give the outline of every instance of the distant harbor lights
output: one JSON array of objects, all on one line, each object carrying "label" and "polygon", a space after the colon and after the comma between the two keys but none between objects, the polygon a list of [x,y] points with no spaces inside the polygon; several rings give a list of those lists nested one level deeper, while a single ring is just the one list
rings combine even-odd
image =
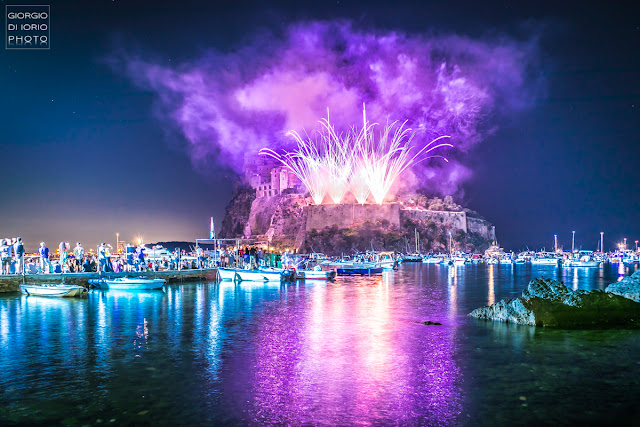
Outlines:
[{"label": "distant harbor lights", "polygon": [[363,124],[361,130],[354,127],[344,133],[338,133],[328,118],[320,120],[322,127],[317,139],[303,138],[295,131],[291,130],[287,134],[295,139],[298,147],[290,152],[278,153],[272,149],[264,148],[258,153],[273,157],[293,172],[300,180],[309,192],[315,204],[321,204],[327,193],[335,204],[339,204],[347,192],[351,192],[359,204],[364,204],[370,193],[377,204],[382,204],[396,179],[405,171],[416,164],[430,158],[441,158],[448,161],[444,156],[429,154],[442,147],[452,147],[452,144],[443,141],[451,136],[445,135],[437,138],[419,148],[413,142],[415,135],[411,128],[406,127],[406,121],[400,124],[398,121],[388,122],[377,136],[373,129],[379,124],[367,121],[366,111],[363,105]]}]

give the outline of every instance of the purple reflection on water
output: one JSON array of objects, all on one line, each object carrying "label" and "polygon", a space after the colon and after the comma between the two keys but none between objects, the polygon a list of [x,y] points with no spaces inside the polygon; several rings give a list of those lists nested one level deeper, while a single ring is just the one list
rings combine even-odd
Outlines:
[{"label": "purple reflection on water", "polygon": [[[255,355],[247,376],[252,383],[251,400],[247,409],[252,422],[307,424],[369,424],[392,420],[399,423],[414,422],[425,419],[434,424],[450,423],[461,413],[460,371],[453,359],[455,325],[426,326],[407,319],[413,311],[413,301],[394,297],[389,279],[362,279],[348,279],[335,283],[306,285],[308,301],[303,305],[282,304],[260,316]],[[448,299],[447,293],[440,296]]]}]

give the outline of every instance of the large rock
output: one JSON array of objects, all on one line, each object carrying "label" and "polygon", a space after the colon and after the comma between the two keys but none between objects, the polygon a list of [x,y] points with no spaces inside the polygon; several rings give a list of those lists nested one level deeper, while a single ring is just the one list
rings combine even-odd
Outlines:
[{"label": "large rock", "polygon": [[637,302],[640,302],[640,269],[630,276],[624,277],[621,281],[608,285],[605,291],[614,294],[619,295]]},{"label": "large rock", "polygon": [[473,311],[470,316],[481,319],[503,321],[527,325],[550,326],[565,328],[596,328],[619,327],[635,327],[640,324],[640,303],[631,300],[618,295],[597,290],[593,291],[573,291],[565,287],[562,282],[550,279],[541,278],[532,280],[523,292],[522,297],[502,300],[492,306],[480,308]]}]

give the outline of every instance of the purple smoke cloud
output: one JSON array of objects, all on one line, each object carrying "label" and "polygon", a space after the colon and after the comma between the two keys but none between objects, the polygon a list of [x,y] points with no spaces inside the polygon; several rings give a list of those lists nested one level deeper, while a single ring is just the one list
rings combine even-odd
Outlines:
[{"label": "purple smoke cloud", "polygon": [[[381,32],[357,30],[348,22],[307,22],[290,25],[282,38],[260,36],[242,49],[232,53],[210,52],[197,60],[174,67],[162,65],[128,54],[117,55],[116,69],[125,71],[140,87],[158,93],[161,118],[169,117],[189,143],[189,152],[195,164],[206,164],[212,160],[241,172],[244,154],[266,147],[282,147],[291,142],[283,135],[290,130],[310,132],[318,127],[318,120],[330,113],[331,121],[339,130],[361,125],[362,104],[366,103],[368,117],[371,121],[406,120],[425,142],[443,134],[451,135],[455,147],[448,157],[465,152],[495,130],[498,120],[532,106],[540,86],[540,80],[533,77],[538,56],[536,38],[520,41],[503,37],[480,41],[457,35],[433,36],[411,35],[393,31]],[[447,178],[440,189],[451,192],[472,174],[460,162],[443,163],[423,168],[425,181],[438,183],[431,178],[439,169]]]}]

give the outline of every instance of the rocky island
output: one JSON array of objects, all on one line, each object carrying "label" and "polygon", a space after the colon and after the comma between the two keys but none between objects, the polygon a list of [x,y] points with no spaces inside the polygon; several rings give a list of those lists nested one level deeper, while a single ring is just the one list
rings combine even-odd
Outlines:
[{"label": "rocky island", "polygon": [[456,204],[451,196],[429,198],[420,194],[404,194],[380,205],[371,203],[359,204],[349,200],[339,204],[325,203],[316,206],[308,195],[295,188],[288,188],[277,194],[267,194],[248,185],[238,185],[226,210],[219,238],[245,238],[260,242],[267,242],[272,249],[305,252],[320,252],[330,255],[350,254],[354,252],[374,249],[404,252],[414,252],[416,231],[420,237],[419,247],[421,252],[448,252],[450,243],[454,249],[470,253],[484,251],[495,239],[495,228],[475,211]]}]

